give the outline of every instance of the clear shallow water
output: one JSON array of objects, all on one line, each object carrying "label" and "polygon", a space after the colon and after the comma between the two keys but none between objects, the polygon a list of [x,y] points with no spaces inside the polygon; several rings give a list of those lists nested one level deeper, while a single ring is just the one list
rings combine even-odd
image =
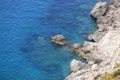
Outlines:
[{"label": "clear shallow water", "polygon": [[51,44],[50,40],[50,36],[53,35],[58,34],[62,34],[67,37],[68,40],[72,43],[76,42],[76,43],[80,42],[81,43],[85,40],[86,40],[85,36],[91,33],[95,30],[95,24],[94,20],[90,17],[89,13],[92,8],[98,0],[70,0],[72,1],[66,0],[14,0],[0,0],[0,80],[62,80],[70,73],[69,68],[70,61],[75,58],[75,59],[79,59],[82,60],[73,53],[68,49],[65,47],[59,47],[52,44]]}]

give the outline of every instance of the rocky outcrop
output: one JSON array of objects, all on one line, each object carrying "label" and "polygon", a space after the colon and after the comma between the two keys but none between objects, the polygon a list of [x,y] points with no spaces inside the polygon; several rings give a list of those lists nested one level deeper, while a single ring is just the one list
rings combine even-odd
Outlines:
[{"label": "rocky outcrop", "polygon": [[[67,80],[103,80],[100,78],[108,72],[112,72],[117,69],[117,64],[120,64],[120,9],[119,4],[120,6],[120,0],[112,0],[112,5],[109,5],[108,10],[107,9],[107,3],[105,2],[98,2],[91,12],[91,15],[96,18],[97,18],[97,25],[98,29],[92,34],[89,36],[87,37],[93,42],[85,42],[80,49],[85,54],[84,58],[86,59],[88,63],[86,65],[90,66],[86,68],[82,68],[75,72],[73,72],[68,76],[64,79]],[[119,80],[119,76],[115,78],[118,78]],[[76,65],[76,67],[78,66],[80,65]]]},{"label": "rocky outcrop", "polygon": [[104,15],[106,13],[107,9],[107,2],[98,2],[95,6],[90,13],[93,17],[97,18]]},{"label": "rocky outcrop", "polygon": [[62,35],[58,35],[60,34],[53,36],[52,35],[51,40],[52,42],[58,45],[66,45],[67,43],[67,42],[64,36]]},{"label": "rocky outcrop", "polygon": [[[116,63],[120,63],[120,56],[118,56],[120,45],[120,30],[110,30],[103,38],[100,42],[96,43],[96,45],[95,49],[94,49],[92,54],[88,53],[86,56],[90,59],[87,59],[89,67],[80,69],[74,73],[71,73],[68,77],[67,76],[65,80],[99,80],[101,79],[101,75],[102,76],[107,72],[113,72],[116,68]],[[80,65],[75,65],[78,66]]]}]

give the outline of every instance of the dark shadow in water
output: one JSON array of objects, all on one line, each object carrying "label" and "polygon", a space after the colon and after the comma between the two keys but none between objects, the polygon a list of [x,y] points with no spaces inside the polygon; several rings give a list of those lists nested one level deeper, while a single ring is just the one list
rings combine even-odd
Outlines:
[{"label": "dark shadow in water", "polygon": [[38,34],[32,34],[31,36],[26,38],[26,40],[29,44],[32,40],[35,40],[39,37],[37,36],[41,36]]},{"label": "dark shadow in water", "polygon": [[23,47],[19,49],[21,50],[20,51],[24,52],[22,53],[27,53],[31,51],[27,48]]}]

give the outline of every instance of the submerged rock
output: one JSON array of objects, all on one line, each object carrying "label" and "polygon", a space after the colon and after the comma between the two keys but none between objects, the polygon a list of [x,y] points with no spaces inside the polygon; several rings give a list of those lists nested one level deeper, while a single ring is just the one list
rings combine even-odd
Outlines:
[{"label": "submerged rock", "polygon": [[107,9],[107,2],[98,2],[95,6],[90,13],[94,18],[97,18],[104,15],[106,13]]},{"label": "submerged rock", "polygon": [[52,40],[51,41],[56,44],[59,45],[66,45],[67,43],[67,42],[64,36],[62,35],[58,35],[60,34],[53,36],[51,38]]}]

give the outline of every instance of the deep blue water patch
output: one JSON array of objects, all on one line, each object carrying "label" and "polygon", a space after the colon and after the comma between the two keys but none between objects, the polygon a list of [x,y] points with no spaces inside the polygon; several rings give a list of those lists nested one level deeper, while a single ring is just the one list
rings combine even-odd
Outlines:
[{"label": "deep blue water patch", "polygon": [[95,27],[96,25],[94,20],[90,17],[89,13],[92,8],[98,0],[0,0],[0,80],[64,80],[65,77],[70,73],[69,69],[69,65],[72,59],[76,59],[83,60],[77,56],[66,47],[60,47],[55,45],[50,42],[50,36],[58,34],[63,34],[67,39],[69,41],[72,43],[82,43],[85,39],[86,41],[86,35],[90,34],[91,33],[96,29]]}]

